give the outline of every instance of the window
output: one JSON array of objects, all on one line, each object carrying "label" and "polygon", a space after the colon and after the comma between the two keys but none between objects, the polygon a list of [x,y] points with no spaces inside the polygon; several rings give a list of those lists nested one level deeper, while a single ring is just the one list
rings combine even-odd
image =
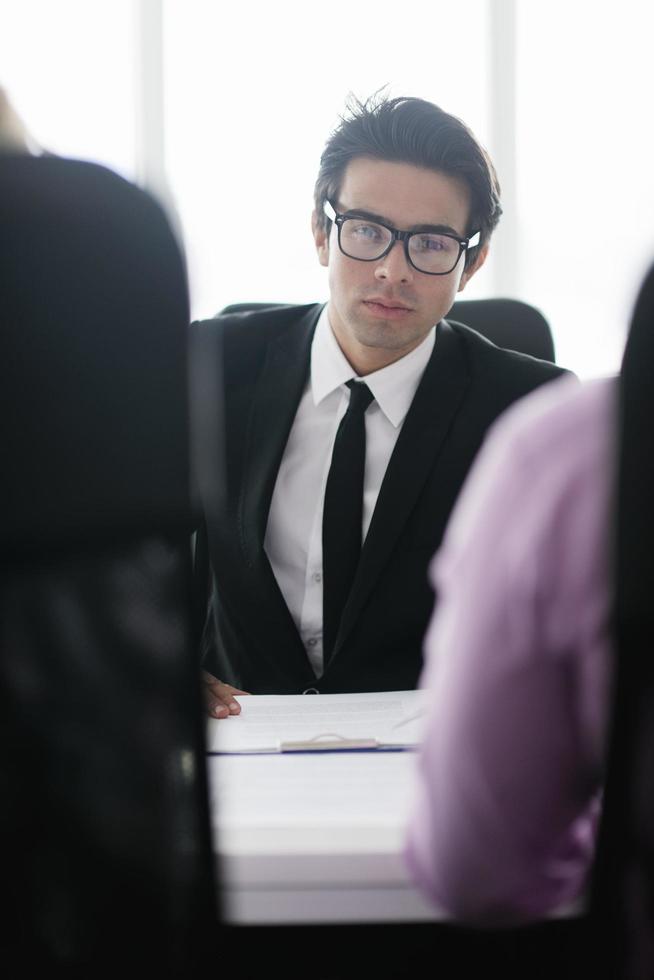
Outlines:
[{"label": "window", "polygon": [[[420,95],[463,117],[483,142],[488,139],[487,74],[487,2],[470,0],[464,4],[436,2],[406,10],[383,0],[333,0],[327,6],[284,1],[224,5],[198,0],[164,3],[166,156],[169,180],[180,213],[189,258],[194,314],[207,317],[231,302],[254,301],[308,302],[327,298],[326,272],[317,263],[310,228],[314,182],[324,141],[337,121],[350,91],[363,98],[388,83],[390,95]],[[271,201],[286,214],[285,227],[275,224],[271,255],[254,267],[246,259],[252,217],[270,214]]]},{"label": "window", "polygon": [[558,361],[586,378],[618,370],[635,295],[654,254],[654,207],[651,42],[654,31],[654,8],[633,0],[625,0],[620,5],[594,0],[551,0],[546,4],[517,4],[517,190],[519,267],[516,271],[517,295],[543,309],[554,329]]},{"label": "window", "polygon": [[13,104],[35,138],[43,147],[60,154],[102,162],[132,180],[136,176],[134,74],[134,10],[131,0],[59,0],[55,3],[44,0],[0,0],[0,83],[6,88]]},{"label": "window", "polygon": [[[104,162],[129,178],[143,180],[173,206],[182,228],[189,264],[193,316],[209,316],[228,303],[243,301],[310,302],[327,297],[327,275],[315,258],[310,229],[313,185],[324,141],[351,93],[362,98],[385,86],[391,95],[419,94],[463,118],[489,150],[498,167],[506,207],[488,263],[472,281],[464,296],[513,295],[539,307],[551,323],[559,362],[586,378],[618,370],[635,293],[654,253],[654,133],[650,124],[650,40],[654,33],[654,8],[635,0],[615,5],[607,0],[554,0],[542,5],[506,0],[437,1],[400,8],[387,0],[337,0],[321,5],[284,0],[225,5],[203,0],[0,0],[0,80],[36,138],[52,151]],[[272,253],[254,268],[245,258],[252,219],[270,213],[271,200],[287,219],[275,225]]]}]

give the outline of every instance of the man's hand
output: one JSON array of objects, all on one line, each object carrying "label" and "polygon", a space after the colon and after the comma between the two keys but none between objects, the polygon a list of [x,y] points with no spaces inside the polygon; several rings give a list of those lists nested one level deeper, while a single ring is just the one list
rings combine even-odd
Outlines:
[{"label": "man's hand", "polygon": [[222,682],[206,671],[202,671],[202,677],[205,688],[205,697],[208,714],[216,718],[225,718],[231,715],[238,715],[241,711],[241,707],[235,699],[233,695],[245,695],[249,693]]}]

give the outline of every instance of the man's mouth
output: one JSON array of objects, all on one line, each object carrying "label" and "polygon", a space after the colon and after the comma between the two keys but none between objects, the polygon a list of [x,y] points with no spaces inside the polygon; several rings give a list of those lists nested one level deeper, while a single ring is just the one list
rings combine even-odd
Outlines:
[{"label": "man's mouth", "polygon": [[369,310],[377,315],[392,317],[402,317],[412,312],[412,308],[402,303],[382,297],[375,297],[363,300],[363,303]]}]

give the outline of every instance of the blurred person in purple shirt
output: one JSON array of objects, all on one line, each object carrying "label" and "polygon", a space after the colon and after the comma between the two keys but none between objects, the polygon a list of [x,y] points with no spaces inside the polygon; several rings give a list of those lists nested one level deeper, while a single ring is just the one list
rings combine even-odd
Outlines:
[{"label": "blurred person in purple shirt", "polygon": [[495,423],[469,477],[430,572],[439,600],[425,642],[425,662],[420,685],[432,689],[405,856],[415,880],[436,904],[460,920],[486,926],[523,923],[571,906],[583,896],[592,862],[600,807],[606,729],[610,708],[612,600],[610,538],[618,384],[616,378],[578,384],[565,378],[522,400]]}]

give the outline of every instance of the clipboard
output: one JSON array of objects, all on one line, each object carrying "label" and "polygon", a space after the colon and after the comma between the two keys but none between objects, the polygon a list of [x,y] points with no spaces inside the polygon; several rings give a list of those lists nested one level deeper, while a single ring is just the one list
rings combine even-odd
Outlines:
[{"label": "clipboard", "polygon": [[375,750],[385,746],[375,738],[359,739],[345,737],[336,733],[323,733],[304,740],[288,741],[280,741],[278,751],[283,752],[358,751],[366,751]]},{"label": "clipboard", "polygon": [[207,750],[209,754],[270,754],[403,751],[415,749],[419,741],[418,723],[424,712],[424,691],[401,691],[362,694],[320,695],[309,698],[299,695],[245,695],[237,697],[243,712],[224,719],[208,719]]}]

